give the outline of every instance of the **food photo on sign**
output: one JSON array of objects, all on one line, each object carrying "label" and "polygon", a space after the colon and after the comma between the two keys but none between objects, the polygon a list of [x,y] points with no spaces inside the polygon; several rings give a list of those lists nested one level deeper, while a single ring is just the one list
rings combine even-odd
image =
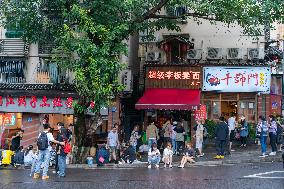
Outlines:
[{"label": "food photo on sign", "polygon": [[204,71],[203,78],[203,86],[202,90],[205,91],[233,92],[253,92],[270,93],[271,73],[270,68],[266,67],[250,67],[246,68],[240,67],[204,67],[203,70]]}]

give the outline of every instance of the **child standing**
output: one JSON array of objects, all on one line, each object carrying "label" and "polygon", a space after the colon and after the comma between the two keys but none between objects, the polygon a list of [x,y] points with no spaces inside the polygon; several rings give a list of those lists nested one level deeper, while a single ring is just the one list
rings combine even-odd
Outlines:
[{"label": "child standing", "polygon": [[169,169],[170,168],[174,167],[172,165],[172,158],[173,154],[172,147],[171,143],[167,143],[167,145],[163,152],[163,161],[165,164],[164,163],[164,168],[168,167],[166,166],[169,165]]},{"label": "child standing", "polygon": [[32,164],[31,169],[30,176],[33,176],[35,172],[35,167],[37,163],[38,157],[38,152],[35,148],[31,151],[33,152],[32,155]]},{"label": "child standing", "polygon": [[184,166],[187,162],[194,163],[195,163],[194,158],[194,149],[193,151],[191,143],[187,143],[186,147],[184,151],[184,155],[181,161],[181,162],[180,166],[177,167],[182,168],[184,168]]}]

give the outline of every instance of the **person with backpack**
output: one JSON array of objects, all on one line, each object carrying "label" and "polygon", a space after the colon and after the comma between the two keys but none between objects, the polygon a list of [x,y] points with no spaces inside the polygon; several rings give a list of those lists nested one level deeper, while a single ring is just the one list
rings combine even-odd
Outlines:
[{"label": "person with backpack", "polygon": [[35,172],[33,177],[34,179],[38,179],[40,176],[40,171],[42,162],[43,164],[43,168],[42,179],[44,180],[49,179],[49,176],[47,175],[49,166],[50,156],[50,152],[52,148],[50,142],[62,145],[66,144],[64,142],[60,142],[54,139],[53,135],[49,132],[50,130],[50,125],[48,124],[43,124],[43,128],[44,128],[43,132],[40,133],[38,138],[37,140],[37,144],[39,152],[38,156],[38,160],[35,167]]},{"label": "person with backpack", "polygon": [[266,145],[268,132],[268,127],[266,119],[262,116],[259,116],[259,119],[257,127],[257,132],[259,136],[261,145],[261,149],[262,155],[259,157],[266,157],[268,156],[266,151],[267,149],[267,143]]}]

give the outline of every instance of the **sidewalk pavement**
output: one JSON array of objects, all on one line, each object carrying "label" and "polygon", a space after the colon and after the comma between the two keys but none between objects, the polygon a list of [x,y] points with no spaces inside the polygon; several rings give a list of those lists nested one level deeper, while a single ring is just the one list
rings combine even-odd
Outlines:
[{"label": "sidewalk pavement", "polygon": [[[215,160],[214,157],[216,154],[214,147],[211,145],[204,149],[205,156],[201,157],[196,157],[196,164],[186,164],[189,166],[208,166],[223,165],[234,164],[251,163],[274,162],[282,162],[282,153],[278,151],[276,156],[270,156],[263,158],[259,157],[261,153],[260,146],[255,144],[251,144],[245,148],[241,148],[238,146],[233,146],[235,150],[234,152],[231,152],[231,155],[226,155],[224,159]],[[104,165],[103,168],[130,168],[147,167],[147,162],[139,162],[132,164],[114,164],[112,163]],[[95,164],[90,166],[86,164],[69,164],[66,168],[80,168],[84,169],[95,168],[100,168]],[[182,156],[173,156],[173,166],[175,167],[179,165]],[[1,169],[16,169],[13,167],[6,167]],[[16,168],[17,169],[24,169],[24,165]],[[267,152],[270,152],[270,148],[268,148]],[[144,159],[148,159],[145,156]]]},{"label": "sidewalk pavement", "polygon": [[[234,164],[251,163],[274,162],[282,162],[282,153],[278,151],[276,156],[270,156],[263,158],[259,157],[261,154],[260,146],[256,144],[251,144],[245,148],[241,148],[238,146],[233,146],[235,150],[234,152],[231,152],[231,155],[226,155],[224,159],[217,160],[213,158],[216,154],[214,147],[210,145],[206,148],[204,150],[205,155],[202,157],[196,158],[196,163],[194,164],[186,164],[189,166],[212,166],[219,165]],[[103,167],[112,168],[130,168],[147,167],[147,162],[138,162],[140,163],[128,164],[108,164]],[[86,164],[71,164],[67,166],[69,167],[67,168],[97,168],[97,166],[95,165],[89,166]],[[174,156],[173,159],[173,165],[174,167],[178,166],[182,157],[183,156]],[[267,152],[269,153],[270,152],[270,148],[268,148]]]}]

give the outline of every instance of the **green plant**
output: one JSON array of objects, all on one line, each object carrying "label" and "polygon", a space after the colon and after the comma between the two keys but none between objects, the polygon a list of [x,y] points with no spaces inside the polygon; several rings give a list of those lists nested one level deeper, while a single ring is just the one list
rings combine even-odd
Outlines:
[{"label": "green plant", "polygon": [[208,118],[205,122],[205,124],[207,128],[208,133],[208,137],[211,139],[215,137],[215,132],[217,125],[218,124],[214,121],[212,120],[208,120]]},{"label": "green plant", "polygon": [[256,137],[256,125],[252,123],[248,123],[248,127],[249,133],[248,137],[251,139],[254,139],[255,141]]}]

